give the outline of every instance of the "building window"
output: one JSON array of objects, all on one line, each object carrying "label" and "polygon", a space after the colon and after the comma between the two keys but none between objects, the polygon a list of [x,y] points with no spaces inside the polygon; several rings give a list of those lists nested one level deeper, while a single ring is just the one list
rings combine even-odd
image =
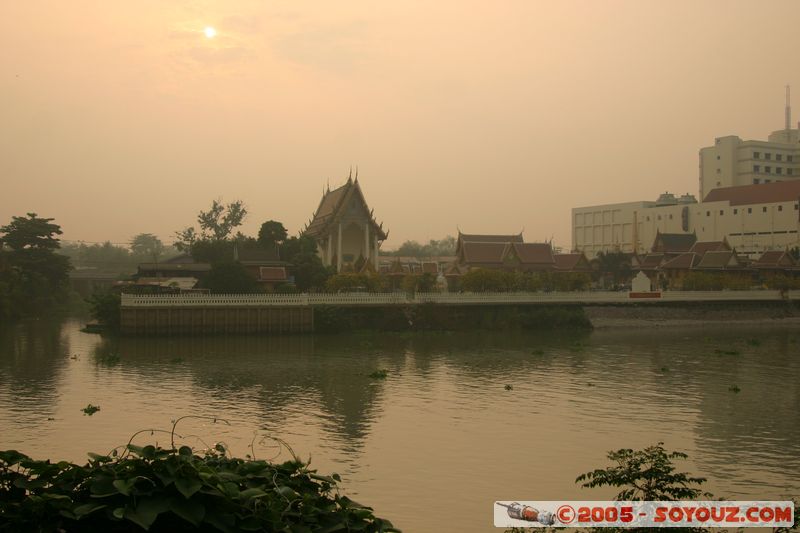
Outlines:
[{"label": "building window", "polygon": [[776,154],[776,161],[782,161],[783,159],[783,158],[782,154]]},{"label": "building window", "polygon": [[765,169],[765,173],[769,174],[770,172],[771,174],[772,167],[770,166],[766,166]]},{"label": "building window", "polygon": [[753,182],[753,184],[758,184],[760,183],[760,179],[754,179]]},{"label": "building window", "polygon": [[787,168],[787,175],[792,175],[793,173],[793,169],[791,168]]},{"label": "building window", "polygon": [[673,215],[671,213],[669,216],[670,221],[671,220],[673,219]]},{"label": "building window", "polygon": [[761,168],[760,165],[755,165],[753,166],[753,170],[755,173],[759,173]]},{"label": "building window", "polygon": [[658,215],[657,218],[659,220],[661,220],[661,215]]},{"label": "building window", "polygon": [[752,214],[752,208],[748,208],[748,214]]},{"label": "building window", "polygon": [[766,184],[770,183],[772,181],[768,179],[765,179],[764,182]]},{"label": "building window", "polygon": [[734,215],[738,214],[738,209],[734,209],[733,212]]},{"label": "building window", "polygon": [[721,169],[717,168],[716,171],[717,174],[720,174],[721,173]]},{"label": "building window", "polygon": [[720,210],[719,213],[720,216],[723,216],[724,214],[724,210]]},{"label": "building window", "polygon": [[648,215],[646,218],[646,221],[650,221],[650,217]]},{"label": "building window", "polygon": [[782,205],[778,205],[777,209],[779,212],[782,211]]},{"label": "building window", "polygon": [[793,155],[787,155],[787,162],[792,162],[793,160]]},{"label": "building window", "polygon": [[708,210],[706,215],[707,217],[710,216],[710,210],[709,212]]},{"label": "building window", "polygon": [[776,173],[778,174],[782,174],[782,169],[783,171],[782,167],[776,167]]},{"label": "building window", "polygon": [[717,160],[720,160],[720,156],[718,154],[716,157]]},{"label": "building window", "polygon": [[766,213],[767,211],[767,207],[765,206],[763,207],[762,208],[762,212]]},{"label": "building window", "polygon": [[799,210],[800,208],[800,203],[795,203],[794,205],[794,209],[797,210]]},{"label": "building window", "polygon": [[769,153],[765,153],[765,159],[767,160],[771,160],[771,155],[773,154]]},{"label": "building window", "polygon": [[753,158],[756,159],[760,159],[760,152],[754,152],[753,154]]}]

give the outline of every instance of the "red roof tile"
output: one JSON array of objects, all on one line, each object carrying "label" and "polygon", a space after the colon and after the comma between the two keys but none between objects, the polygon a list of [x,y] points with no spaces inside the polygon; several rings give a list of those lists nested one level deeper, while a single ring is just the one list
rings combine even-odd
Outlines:
[{"label": "red roof tile", "polygon": [[551,245],[546,243],[514,243],[512,246],[523,264],[548,264],[555,265],[555,261]]},{"label": "red roof tile", "polygon": [[676,269],[681,270],[686,269],[690,269],[699,263],[701,257],[697,254],[692,252],[686,252],[675,257],[664,263],[660,268],[664,270],[671,270]]},{"label": "red roof tile", "polygon": [[558,270],[566,270],[570,271],[581,270],[591,270],[584,254],[582,253],[572,253],[568,254],[554,254],[555,265]]},{"label": "red roof tile", "polygon": [[262,281],[278,282],[279,281],[287,281],[287,276],[286,271],[284,267],[259,267],[259,280]]},{"label": "red roof tile", "polygon": [[740,205],[761,204],[781,202],[796,201],[800,198],[800,180],[792,180],[763,184],[738,186],[715,189],[711,190],[705,198],[704,202],[727,201],[733,206]]},{"label": "red roof tile", "polygon": [[722,241],[708,241],[696,242],[692,247],[690,251],[698,254],[702,256],[708,252],[715,251],[727,251],[731,250],[731,248],[725,239]]}]

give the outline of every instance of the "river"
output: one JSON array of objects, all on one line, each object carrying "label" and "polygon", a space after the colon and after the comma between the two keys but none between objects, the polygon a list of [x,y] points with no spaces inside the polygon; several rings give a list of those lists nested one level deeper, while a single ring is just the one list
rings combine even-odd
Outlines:
[{"label": "river", "polygon": [[[281,438],[322,473],[340,473],[345,494],[371,507],[406,532],[491,532],[494,500],[602,499],[613,496],[614,490],[580,488],[574,481],[578,474],[609,464],[604,454],[618,448],[640,448],[663,441],[667,447],[690,454],[679,468],[708,478],[707,490],[734,499],[776,499],[800,494],[800,332],[796,328],[742,327],[676,328],[535,333],[344,334],[333,336],[253,336],[108,339],[80,332],[78,320],[61,322],[33,321],[0,328],[0,449],[17,449],[33,457],[84,461],[88,451],[103,453],[126,443],[135,431],[152,428],[170,429],[172,420],[185,415],[217,417],[221,420],[189,418],[178,424],[177,432],[196,448],[222,441],[238,456],[272,457],[277,450],[260,436],[267,434]],[[144,432],[134,442],[169,445],[169,434]],[[81,412],[90,403],[101,409],[90,417]],[[385,380],[369,376],[379,368],[388,371]]]}]

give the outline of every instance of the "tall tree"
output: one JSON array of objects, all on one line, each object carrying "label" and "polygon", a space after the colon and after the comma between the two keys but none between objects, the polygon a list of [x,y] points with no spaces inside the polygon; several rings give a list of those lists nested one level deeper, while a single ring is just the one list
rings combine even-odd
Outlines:
[{"label": "tall tree", "polygon": [[[2,256],[2,275],[0,281],[5,288],[1,291],[10,302],[15,314],[27,314],[43,310],[66,299],[68,282],[68,273],[71,268],[69,257],[54,253],[59,247],[59,240],[56,236],[62,234],[60,226],[52,223],[53,219],[39,217],[34,213],[28,213],[27,217],[13,217],[10,224],[0,227],[0,243],[9,250],[0,252]],[[0,307],[7,308],[9,302],[0,304]]]},{"label": "tall tree", "polygon": [[211,208],[207,211],[200,211],[197,220],[200,229],[199,233],[194,227],[189,227],[175,233],[177,238],[175,245],[180,251],[189,251],[196,242],[205,240],[220,241],[230,240],[234,230],[242,224],[247,214],[247,210],[241,200],[237,200],[225,205],[218,200],[213,200]]},{"label": "tall tree", "polygon": [[165,247],[162,241],[152,234],[146,233],[142,233],[133,237],[130,247],[133,254],[137,256],[150,259],[154,262],[157,262],[164,252]]},{"label": "tall tree", "polygon": [[270,220],[262,224],[258,234],[258,242],[266,248],[272,248],[283,243],[287,237],[287,231],[281,222]]},{"label": "tall tree", "polygon": [[14,216],[10,224],[0,227],[0,233],[4,234],[0,241],[13,250],[33,249],[54,250],[60,247],[59,239],[55,236],[63,234],[60,226],[52,223],[53,218],[39,218],[36,213],[27,213],[27,218]]}]

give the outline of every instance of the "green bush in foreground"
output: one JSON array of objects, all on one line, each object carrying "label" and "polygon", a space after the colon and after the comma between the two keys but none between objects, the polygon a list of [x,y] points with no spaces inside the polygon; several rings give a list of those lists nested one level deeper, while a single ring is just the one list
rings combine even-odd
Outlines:
[{"label": "green bush in foreground", "polygon": [[120,458],[90,454],[90,461],[84,466],[63,462],[37,461],[15,451],[0,451],[0,531],[129,532],[147,530],[155,532],[242,532],[246,531],[281,532],[323,532],[346,531],[381,532],[397,531],[389,521],[375,517],[371,509],[360,505],[337,493],[338,475],[321,476],[298,460],[276,464],[261,460],[246,460],[228,457],[222,447],[200,456],[187,446],[176,449],[128,445]]}]

